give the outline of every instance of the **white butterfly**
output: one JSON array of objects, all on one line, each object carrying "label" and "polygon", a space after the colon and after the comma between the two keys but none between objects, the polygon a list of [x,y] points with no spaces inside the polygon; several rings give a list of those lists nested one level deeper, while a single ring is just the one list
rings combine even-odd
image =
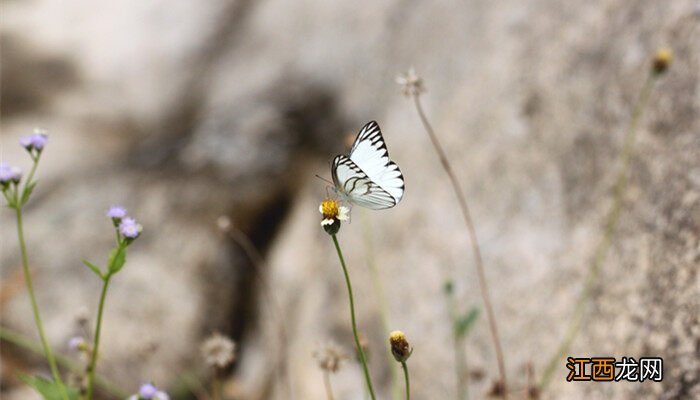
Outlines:
[{"label": "white butterfly", "polygon": [[331,170],[335,190],[343,200],[371,209],[379,210],[393,207],[402,199],[405,186],[403,176],[397,164],[390,160],[387,148],[378,125],[375,121],[371,121],[360,130],[350,152],[349,156],[341,155],[336,156],[332,163]]}]

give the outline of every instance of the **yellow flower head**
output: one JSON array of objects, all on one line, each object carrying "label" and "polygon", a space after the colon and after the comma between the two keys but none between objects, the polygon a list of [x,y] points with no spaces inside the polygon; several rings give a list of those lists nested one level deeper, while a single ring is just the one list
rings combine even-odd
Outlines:
[{"label": "yellow flower head", "polygon": [[667,70],[671,63],[673,59],[673,54],[670,48],[660,48],[656,53],[653,60],[653,72],[658,75],[663,73]]},{"label": "yellow flower head", "polygon": [[323,217],[320,225],[330,234],[332,235],[337,233],[340,227],[340,222],[348,220],[349,210],[347,207],[341,206],[337,200],[331,199],[329,198],[320,203],[319,210]]}]

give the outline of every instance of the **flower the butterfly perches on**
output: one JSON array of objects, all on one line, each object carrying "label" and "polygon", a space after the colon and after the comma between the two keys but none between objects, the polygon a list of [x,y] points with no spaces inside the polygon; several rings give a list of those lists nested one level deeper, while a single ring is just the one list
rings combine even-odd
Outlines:
[{"label": "flower the butterfly perches on", "polygon": [[337,234],[341,225],[341,221],[347,221],[349,217],[349,210],[347,207],[340,205],[337,200],[329,198],[323,201],[322,201],[319,207],[319,211],[323,217],[321,223],[321,225],[328,234],[333,235]]}]

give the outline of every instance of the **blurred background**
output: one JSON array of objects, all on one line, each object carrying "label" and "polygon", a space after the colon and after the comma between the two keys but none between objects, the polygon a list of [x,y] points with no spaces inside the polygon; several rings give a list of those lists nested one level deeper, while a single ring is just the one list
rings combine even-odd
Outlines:
[{"label": "blurred background", "polygon": [[[482,308],[476,272],[457,202],[410,99],[403,98],[394,77],[413,65],[428,89],[421,99],[466,191],[480,241],[512,389],[520,399],[531,369],[537,378],[563,337],[610,207],[624,133],[657,47],[669,47],[675,62],[656,86],[641,120],[622,214],[609,257],[603,267],[571,356],[664,357],[663,383],[567,383],[564,359],[543,399],[635,398],[700,399],[700,8],[696,1],[630,1],[482,0],[424,2],[409,0],[346,2],[264,0],[201,1],[3,0],[0,31],[2,160],[27,169],[30,161],[16,140],[39,125],[51,136],[38,175],[40,183],[26,209],[25,228],[40,306],[52,346],[65,355],[82,318],[93,322],[101,284],[79,260],[104,263],[114,237],[104,213],[111,204],[123,204],[144,226],[143,236],[130,247],[126,268],[113,280],[106,306],[99,372],[132,394],[142,382],[153,381],[179,399],[201,398],[209,378],[199,344],[215,330],[233,337],[239,354],[223,388],[230,399],[325,399],[323,378],[312,353],[329,340],[354,354],[344,281],[332,243],[319,224],[318,204],[326,195],[326,184],[313,176],[330,177],[329,160],[347,149],[357,131],[369,120],[378,120],[393,159],[400,165],[406,180],[406,196],[396,208],[375,212],[355,208],[339,234],[356,291],[358,322],[369,349],[371,370],[381,398],[390,398],[390,363],[386,357],[387,341],[367,260],[375,260],[385,291],[390,329],[404,330],[415,350],[409,362],[414,399],[456,398],[455,353],[444,283],[453,280],[458,309]],[[37,339],[23,281],[12,213],[0,212],[2,240],[0,302],[3,326]],[[486,398],[499,372],[483,312],[465,343],[471,398]],[[2,343],[2,399],[35,399],[31,390],[16,379],[17,371],[47,373],[44,361],[6,342]],[[338,399],[363,399],[362,375],[357,363],[351,360],[331,378]]]}]

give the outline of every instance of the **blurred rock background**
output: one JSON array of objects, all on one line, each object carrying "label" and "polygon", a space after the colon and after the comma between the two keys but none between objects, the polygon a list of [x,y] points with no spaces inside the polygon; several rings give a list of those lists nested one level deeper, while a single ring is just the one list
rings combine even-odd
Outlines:
[{"label": "blurred rock background", "polygon": [[[656,87],[641,122],[621,221],[572,356],[662,356],[665,366],[663,383],[566,384],[564,360],[544,398],[642,398],[687,399],[700,397],[700,18],[696,1],[621,1],[560,2],[551,0],[438,2],[394,1],[344,3],[320,1],[94,1],[3,0],[1,33],[2,159],[27,168],[28,161],[16,140],[36,125],[49,129],[51,137],[39,174],[40,184],[27,208],[26,231],[41,309],[54,347],[63,353],[80,317],[93,318],[100,287],[80,259],[103,260],[113,239],[104,212],[112,204],[124,204],[145,226],[144,236],[131,248],[126,268],[114,281],[107,303],[100,371],[131,392],[150,379],[187,399],[182,377],[202,375],[199,342],[215,329],[235,337],[241,351],[226,391],[239,399],[323,399],[322,375],[311,352],[330,339],[353,352],[344,284],[331,242],[319,226],[318,203],[325,195],[325,185],[313,175],[329,176],[328,163],[367,120],[378,119],[393,157],[406,175],[406,197],[394,210],[363,213],[357,206],[340,235],[357,293],[359,324],[370,346],[372,371],[383,398],[389,398],[389,363],[385,361],[386,342],[367,266],[367,226],[388,298],[391,328],[405,330],[415,349],[410,365],[415,399],[455,398],[454,356],[443,283],[454,278],[461,308],[480,305],[479,289],[457,203],[409,99],[402,98],[393,77],[414,65],[428,87],[423,101],[467,192],[481,243],[513,390],[523,390],[528,364],[539,374],[566,330],[609,206],[623,135],[654,51],[663,45],[675,51],[674,65]],[[12,215],[0,212],[2,239],[2,326],[36,336],[22,280]],[[471,378],[471,397],[483,399],[498,373],[485,318],[480,318],[466,345]],[[14,378],[17,371],[43,371],[43,362],[4,342],[2,348],[2,398],[27,399],[34,395]],[[332,378],[339,399],[362,399],[361,370],[352,362]],[[257,247],[266,262],[255,264],[241,245],[241,235],[224,235],[215,223],[222,214]]]}]

